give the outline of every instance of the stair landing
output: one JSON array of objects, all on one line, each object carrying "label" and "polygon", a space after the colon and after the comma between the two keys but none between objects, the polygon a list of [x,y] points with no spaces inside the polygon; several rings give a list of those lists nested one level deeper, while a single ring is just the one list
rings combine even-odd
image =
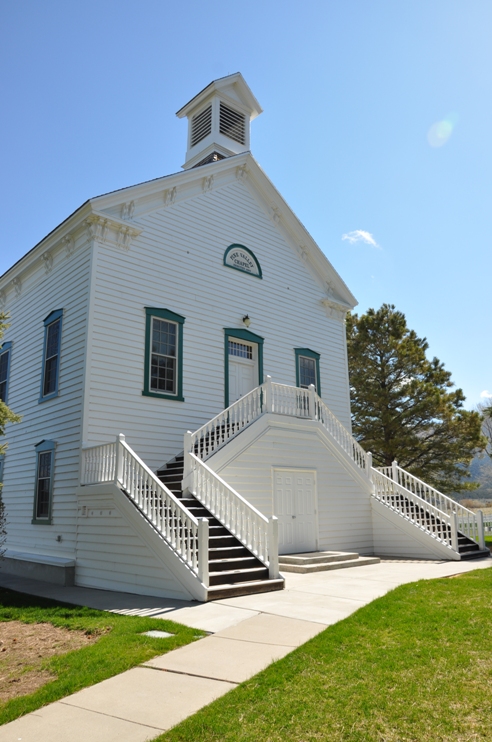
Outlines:
[{"label": "stair landing", "polygon": [[319,552],[302,553],[287,555],[281,555],[279,558],[279,567],[281,572],[308,573],[348,568],[380,563],[380,557],[365,557],[353,552],[343,552],[323,551]]}]

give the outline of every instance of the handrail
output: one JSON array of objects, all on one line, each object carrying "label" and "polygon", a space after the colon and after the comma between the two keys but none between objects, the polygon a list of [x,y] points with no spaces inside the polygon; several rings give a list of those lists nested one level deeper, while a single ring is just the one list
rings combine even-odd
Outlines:
[{"label": "handrail", "polygon": [[370,467],[368,460],[368,455],[365,451],[351,434],[342,424],[320,397],[316,394],[315,404],[316,408],[316,417],[335,440],[338,444],[359,468],[369,477]]},{"label": "handrail", "polygon": [[265,385],[261,385],[242,397],[191,434],[191,438],[188,442],[189,449],[203,460],[209,457],[252,422],[258,418],[264,410],[263,398]]},{"label": "handrail", "polygon": [[394,461],[391,467],[377,467],[379,471],[429,504],[436,506],[439,510],[449,514],[456,513],[459,531],[477,543],[481,548],[485,547],[483,527],[481,527],[481,515],[475,513],[421,480],[402,468]]},{"label": "handrail", "polygon": [[142,514],[173,550],[188,566],[206,587],[208,587],[208,521],[196,518],[158,478],[126,443],[124,435],[120,434],[114,443],[86,448],[82,450],[82,471],[81,484],[85,485],[112,482],[120,489],[124,490]]},{"label": "handrail", "polygon": [[195,454],[190,453],[191,469],[187,479],[184,483],[189,491],[213,514],[215,518],[268,568],[270,578],[274,579],[278,577],[278,522],[275,516],[268,518],[257,509],[228,484]]},{"label": "handrail", "polygon": [[457,525],[456,514],[442,511],[434,505],[428,502],[423,502],[421,498],[395,481],[380,470],[372,468],[372,478],[375,490],[373,496],[425,531],[432,535],[458,554]]},{"label": "handrail", "polygon": [[185,434],[184,446],[185,456],[185,474],[187,474],[186,453],[191,452],[203,461],[207,459],[258,418],[267,412],[271,413],[299,418],[318,420],[359,469],[369,476],[370,467],[367,454],[319,396],[312,385],[307,389],[272,382],[271,377],[267,376],[266,382],[235,402],[193,433]]}]

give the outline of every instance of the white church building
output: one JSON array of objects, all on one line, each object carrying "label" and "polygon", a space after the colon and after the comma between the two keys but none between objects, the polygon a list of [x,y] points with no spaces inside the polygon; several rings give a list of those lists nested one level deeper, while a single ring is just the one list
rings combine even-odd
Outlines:
[{"label": "white church building", "polygon": [[354,564],[365,557],[391,556],[457,560],[485,554],[481,518],[399,468],[373,469],[371,459],[352,436],[344,318],[357,300],[250,153],[250,122],[263,111],[239,72],[212,82],[176,114],[188,120],[188,145],[183,171],[88,200],[0,277],[0,308],[11,317],[0,350],[0,396],[23,420],[7,427],[8,449],[2,461],[3,495],[8,521],[7,551],[0,570],[44,580],[151,595],[200,600],[283,588],[283,570],[320,570],[334,561]]}]

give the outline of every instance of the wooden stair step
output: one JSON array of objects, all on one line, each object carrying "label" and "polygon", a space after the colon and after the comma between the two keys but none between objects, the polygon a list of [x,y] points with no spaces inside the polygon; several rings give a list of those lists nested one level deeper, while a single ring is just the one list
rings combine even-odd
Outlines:
[{"label": "wooden stair step", "polygon": [[207,593],[207,600],[210,601],[247,595],[276,591],[284,589],[284,578],[256,581],[240,583],[219,585],[210,587]]}]

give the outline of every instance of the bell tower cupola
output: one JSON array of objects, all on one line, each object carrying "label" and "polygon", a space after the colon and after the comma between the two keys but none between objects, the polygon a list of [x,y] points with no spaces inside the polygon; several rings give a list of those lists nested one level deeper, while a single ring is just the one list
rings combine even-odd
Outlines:
[{"label": "bell tower cupola", "polygon": [[223,159],[227,157],[249,151],[250,147],[250,122],[263,111],[261,107],[240,73],[235,73],[212,82],[175,114],[180,118],[188,117],[188,145],[185,162],[183,168],[188,169]]}]

